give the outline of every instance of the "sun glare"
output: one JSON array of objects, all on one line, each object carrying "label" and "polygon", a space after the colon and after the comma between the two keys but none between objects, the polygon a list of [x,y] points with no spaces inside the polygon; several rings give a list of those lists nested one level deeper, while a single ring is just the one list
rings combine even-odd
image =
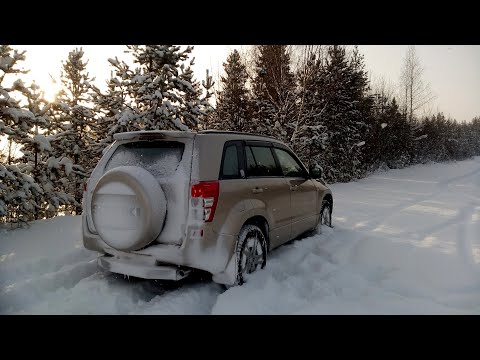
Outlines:
[{"label": "sun glare", "polygon": [[60,90],[60,87],[56,84],[51,81],[44,84],[43,85],[42,91],[44,92],[44,99],[51,103],[55,101],[56,97]]}]

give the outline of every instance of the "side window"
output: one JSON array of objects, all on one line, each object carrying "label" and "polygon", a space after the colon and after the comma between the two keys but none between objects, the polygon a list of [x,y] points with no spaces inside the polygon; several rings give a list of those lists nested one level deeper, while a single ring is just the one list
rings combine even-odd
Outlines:
[{"label": "side window", "polygon": [[284,176],[289,177],[306,177],[306,174],[299,163],[286,151],[278,148],[274,148],[275,153],[277,157]]},{"label": "side window", "polygon": [[235,178],[240,178],[239,166],[237,150],[237,145],[233,144],[226,147],[224,154],[222,170],[222,178],[230,179]]},{"label": "side window", "polygon": [[249,176],[268,177],[277,176],[281,176],[281,171],[277,166],[270,147],[254,146],[247,146],[246,148],[247,168]]}]

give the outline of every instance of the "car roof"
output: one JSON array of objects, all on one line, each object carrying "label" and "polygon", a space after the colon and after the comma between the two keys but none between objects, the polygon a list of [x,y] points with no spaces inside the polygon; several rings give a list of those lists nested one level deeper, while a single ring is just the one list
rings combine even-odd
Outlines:
[{"label": "car roof", "polygon": [[218,136],[222,135],[227,137],[231,136],[236,139],[240,136],[246,140],[256,140],[273,141],[280,144],[283,144],[283,142],[273,137],[246,132],[227,131],[219,130],[202,130],[197,132],[189,131],[160,130],[159,130],[145,130],[141,131],[137,131],[117,133],[113,135],[114,140],[126,140],[138,138],[141,140],[143,138],[153,139],[157,138],[160,139],[165,137],[178,138],[194,138],[197,134],[203,136],[207,135]]},{"label": "car roof", "polygon": [[198,132],[198,134],[217,134],[221,135],[222,134],[227,135],[231,134],[232,135],[241,135],[259,137],[272,140],[279,141],[279,140],[273,137],[247,132],[228,131],[224,130],[203,130]]},{"label": "car roof", "polygon": [[204,130],[197,133],[203,136],[207,135],[214,136],[223,136],[227,139],[238,140],[256,140],[274,142],[280,144],[285,145],[283,142],[273,137],[253,133],[245,132],[228,131],[218,130]]},{"label": "car roof", "polygon": [[180,138],[193,138],[196,133],[189,131],[183,131],[161,130],[145,130],[141,131],[137,131],[117,133],[113,135],[114,140],[127,140],[137,138],[146,138],[153,139],[157,138],[160,139],[165,137]]}]

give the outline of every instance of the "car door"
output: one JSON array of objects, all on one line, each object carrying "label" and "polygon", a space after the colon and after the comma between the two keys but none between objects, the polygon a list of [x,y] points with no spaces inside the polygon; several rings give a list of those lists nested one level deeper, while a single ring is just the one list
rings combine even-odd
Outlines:
[{"label": "car door", "polygon": [[318,198],[317,189],[314,183],[310,178],[306,170],[298,159],[291,151],[286,148],[275,146],[273,150],[289,188],[291,195],[291,210],[292,216],[291,237],[293,238],[315,227],[318,215],[316,212]]},{"label": "car door", "polygon": [[243,142],[239,140],[226,141],[224,145],[219,177],[220,187],[219,198],[216,206],[215,221],[214,223],[215,231],[221,233],[227,229],[232,229],[239,225],[246,211],[251,210],[251,190],[246,181],[245,174],[243,152]]},{"label": "car door", "polygon": [[289,186],[285,180],[275,159],[272,150],[272,144],[268,142],[256,141],[249,141],[245,143],[246,180],[249,185],[253,207],[264,209],[268,218],[270,229],[270,248],[273,248],[291,239],[291,227],[290,194]]}]

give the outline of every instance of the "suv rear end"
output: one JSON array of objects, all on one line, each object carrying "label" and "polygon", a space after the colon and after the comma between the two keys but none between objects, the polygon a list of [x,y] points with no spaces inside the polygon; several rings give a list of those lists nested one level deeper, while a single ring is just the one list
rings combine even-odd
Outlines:
[{"label": "suv rear end", "polygon": [[[84,194],[83,231],[84,246],[88,249],[98,251],[105,255],[98,260],[100,265],[110,271],[144,278],[178,280],[187,275],[191,268],[217,273],[225,269],[235,239],[233,235],[221,234],[212,221],[215,214],[221,218],[224,205],[217,210],[219,195],[218,171],[224,142],[218,137],[216,141],[196,133],[169,131],[149,131],[115,134],[115,141],[104,154],[91,175]],[[130,174],[133,167],[147,170],[161,187],[152,190],[153,184],[133,184],[129,178],[137,176],[140,183],[147,174]],[[164,212],[152,211],[152,207],[160,203],[166,204]],[[200,154],[204,161],[201,167],[199,159]],[[119,173],[108,176],[119,168]],[[149,199],[142,199],[143,192]],[[132,238],[139,240],[131,243]]]}]

